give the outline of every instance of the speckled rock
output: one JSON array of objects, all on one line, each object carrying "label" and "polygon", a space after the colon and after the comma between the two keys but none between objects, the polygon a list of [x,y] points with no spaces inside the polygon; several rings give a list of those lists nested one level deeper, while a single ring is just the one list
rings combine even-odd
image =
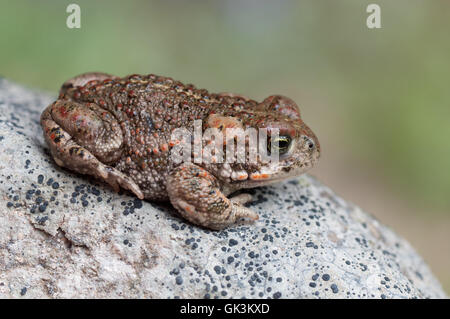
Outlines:
[{"label": "speckled rock", "polygon": [[250,205],[260,214],[260,220],[251,225],[239,225],[220,232],[209,231],[184,223],[170,206],[142,201],[127,193],[114,193],[108,186],[88,177],[76,175],[57,166],[50,157],[39,124],[40,113],[52,100],[51,96],[31,91],[0,78],[0,298],[26,298],[43,297],[58,298],[115,297],[138,298],[231,298],[426,298],[446,298],[443,290],[427,266],[409,244],[371,216],[338,197],[328,188],[308,176],[269,187],[253,190],[256,200]]}]

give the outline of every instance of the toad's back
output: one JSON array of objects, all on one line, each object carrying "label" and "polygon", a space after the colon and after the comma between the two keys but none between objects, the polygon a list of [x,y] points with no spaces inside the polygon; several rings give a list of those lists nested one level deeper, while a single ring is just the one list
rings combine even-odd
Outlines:
[{"label": "toad's back", "polygon": [[143,191],[145,198],[167,200],[167,193],[165,187],[165,179],[170,167],[168,158],[170,148],[174,145],[170,138],[173,129],[181,127],[191,129],[194,120],[198,119],[203,120],[211,113],[228,113],[257,104],[257,102],[238,96],[234,96],[227,94],[212,94],[204,89],[197,89],[191,84],[186,85],[167,77],[151,75],[132,75],[122,78],[111,77],[102,80],[94,79],[80,86],[68,83],[62,86],[60,99],[68,99],[83,104],[92,103],[109,112],[118,122],[123,133],[123,142],[121,148],[121,156],[109,164],[133,179]]}]

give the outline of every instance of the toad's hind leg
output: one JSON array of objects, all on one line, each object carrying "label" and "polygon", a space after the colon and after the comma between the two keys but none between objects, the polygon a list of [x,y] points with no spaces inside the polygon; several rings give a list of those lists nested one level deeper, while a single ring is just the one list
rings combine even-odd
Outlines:
[{"label": "toad's hind leg", "polygon": [[53,158],[57,164],[83,174],[89,174],[105,181],[117,191],[121,187],[129,190],[142,200],[144,196],[138,185],[130,178],[111,166],[120,158],[122,151],[123,135],[117,120],[107,111],[94,104],[83,105],[69,100],[57,100],[44,111],[41,117],[41,124],[43,128],[45,139],[50,148]]}]

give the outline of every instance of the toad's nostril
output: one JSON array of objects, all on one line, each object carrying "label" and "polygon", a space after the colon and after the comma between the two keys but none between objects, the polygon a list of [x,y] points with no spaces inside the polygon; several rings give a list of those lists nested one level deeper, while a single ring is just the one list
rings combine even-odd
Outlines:
[{"label": "toad's nostril", "polygon": [[315,143],[310,139],[308,139],[307,144],[309,149],[311,150],[315,148]]}]

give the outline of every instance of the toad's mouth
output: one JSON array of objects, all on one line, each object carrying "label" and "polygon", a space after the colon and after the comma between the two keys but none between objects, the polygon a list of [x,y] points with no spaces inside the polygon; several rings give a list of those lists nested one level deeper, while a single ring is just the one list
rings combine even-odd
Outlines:
[{"label": "toad's mouth", "polygon": [[247,180],[241,183],[242,188],[251,188],[273,184],[297,177],[309,170],[313,165],[305,165],[300,168],[292,170],[286,172],[281,169],[276,172],[272,174],[259,173],[255,173],[251,174]]},{"label": "toad's mouth", "polygon": [[[270,179],[260,180],[262,181],[249,180],[243,184],[244,188],[250,188],[264,186],[273,184],[281,182],[289,178],[290,177],[286,176],[284,177],[275,177]],[[294,177],[293,175],[292,178]]]}]

